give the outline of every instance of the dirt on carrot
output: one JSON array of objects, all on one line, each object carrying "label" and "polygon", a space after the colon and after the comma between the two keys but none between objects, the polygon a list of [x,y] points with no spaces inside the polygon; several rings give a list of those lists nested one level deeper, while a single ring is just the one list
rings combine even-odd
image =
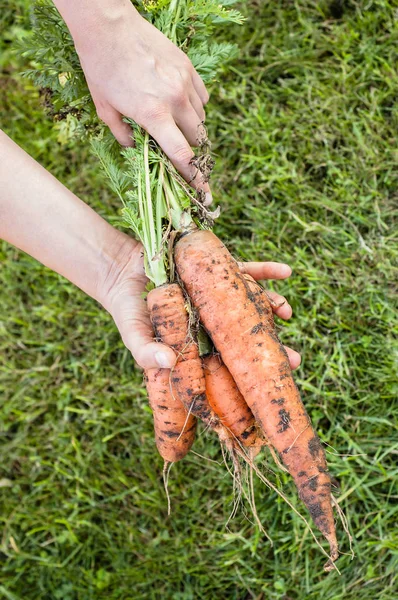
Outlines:
[{"label": "dirt on carrot", "polygon": [[332,505],[330,476],[327,469],[325,454],[320,441],[312,426],[293,379],[287,355],[276,334],[271,304],[259,286],[255,288],[241,272],[236,262],[224,245],[212,232],[196,230],[181,237],[176,244],[174,256],[179,276],[199,314],[201,320],[267,439],[278,452],[297,486],[300,497],[307,507],[313,520],[330,545],[330,559],[324,568],[330,570],[338,556],[338,549]]},{"label": "dirt on carrot", "polygon": [[170,463],[176,462],[184,458],[191,448],[195,438],[196,420],[193,415],[188,416],[187,412],[180,400],[172,394],[169,381],[170,377],[170,371],[166,369],[150,369],[145,372],[145,381],[150,405],[153,413],[154,421],[155,439],[158,450],[165,462]]},{"label": "dirt on carrot", "polygon": [[205,377],[202,363],[200,358],[197,344],[192,335],[191,325],[184,295],[180,286],[175,283],[161,286],[151,291],[148,295],[148,307],[151,320],[157,339],[170,346],[177,353],[177,361],[169,376],[169,384],[171,392],[175,398],[183,404],[188,415],[198,417],[206,425],[217,432],[221,441],[226,441],[231,437],[207,402]]}]

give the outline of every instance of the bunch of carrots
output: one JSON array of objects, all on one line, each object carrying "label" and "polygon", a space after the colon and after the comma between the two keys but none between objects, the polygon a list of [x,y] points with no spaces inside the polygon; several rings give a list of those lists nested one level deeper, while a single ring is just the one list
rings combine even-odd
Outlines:
[{"label": "bunch of carrots", "polygon": [[[287,354],[276,333],[271,301],[264,289],[247,274],[242,273],[238,263],[211,229],[215,214],[208,211],[181,178],[155,142],[132,121],[136,147],[122,150],[123,166],[112,160],[104,139],[94,142],[94,148],[123,204],[124,221],[131,227],[144,246],[146,271],[151,288],[147,295],[147,304],[156,339],[170,346],[176,352],[177,360],[173,369],[151,369],[146,371],[145,378],[149,401],[153,413],[156,445],[167,467],[185,457],[194,442],[197,420],[216,433],[224,450],[229,452],[238,478],[240,461],[246,463],[268,484],[253,460],[264,445],[275,450],[296,484],[300,496],[316,525],[328,542],[330,549],[326,570],[332,569],[338,553],[330,479],[324,450],[308,416],[293,378]],[[197,334],[201,327],[208,337],[205,352],[200,353]],[[198,146],[204,150],[207,146],[206,134],[202,130],[198,135]],[[206,180],[208,160],[196,160],[195,165],[205,165],[200,174]],[[167,10],[173,11],[173,1]]]},{"label": "bunch of carrots", "polygon": [[[237,262],[211,229],[216,215],[204,207],[202,200],[179,175],[153,139],[132,121],[136,147],[120,150],[104,131],[92,141],[93,150],[99,158],[113,190],[121,200],[123,221],[142,242],[145,255],[145,269],[149,280],[147,303],[156,339],[172,347],[178,358],[173,370],[151,369],[146,371],[145,380],[154,419],[156,445],[167,467],[184,458],[192,446],[198,419],[217,434],[224,451],[229,452],[237,474],[242,463],[247,465],[268,485],[276,489],[261,473],[254,460],[263,446],[269,447],[276,458],[292,476],[301,498],[316,525],[330,545],[326,570],[332,569],[338,556],[338,548],[333,510],[334,504],[346,530],[346,520],[331,494],[331,481],[322,444],[313,428],[293,379],[288,358],[275,330],[272,302],[264,289],[248,275],[242,272]],[[222,20],[240,22],[238,12],[228,8],[231,3],[210,0],[152,1],[143,2],[155,24],[176,43],[189,52],[198,71],[208,80],[216,65],[232,49],[229,44],[211,47],[203,40],[191,47],[196,31],[212,30]],[[198,143],[203,152],[202,159],[193,161],[204,179],[208,178],[211,161],[205,158],[208,144],[205,129],[198,133]],[[198,334],[203,336],[199,351]]]},{"label": "bunch of carrots", "polygon": [[[166,467],[184,458],[193,444],[198,420],[217,434],[223,449],[229,452],[238,478],[240,462],[246,463],[268,485],[272,485],[263,476],[253,460],[264,445],[272,448],[294,480],[300,496],[316,525],[331,546],[325,570],[332,569],[338,554],[330,476],[321,442],[313,428],[293,378],[287,354],[276,333],[271,300],[263,288],[247,274],[242,273],[238,263],[209,226],[212,216],[191,191],[153,140],[132,123],[135,130],[135,147],[123,149],[124,171],[112,160],[103,141],[94,142],[93,146],[123,203],[124,221],[132,227],[144,246],[146,272],[150,283],[147,304],[156,339],[170,346],[178,357],[173,369],[151,369],[146,371],[145,379],[150,405],[153,411],[156,445]],[[201,327],[208,337],[205,351],[200,352],[197,334]]]}]

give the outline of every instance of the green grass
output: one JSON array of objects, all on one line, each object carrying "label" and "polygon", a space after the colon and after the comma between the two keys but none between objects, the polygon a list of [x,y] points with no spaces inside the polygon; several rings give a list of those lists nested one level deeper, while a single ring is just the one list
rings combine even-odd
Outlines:
[{"label": "green grass", "polygon": [[[239,57],[213,87],[207,118],[217,160],[213,189],[224,210],[216,230],[242,258],[283,260],[294,268],[291,280],[276,287],[290,299],[295,312],[292,322],[280,328],[283,341],[302,351],[303,363],[296,376],[307,407],[324,442],[334,447],[327,455],[354,537],[355,560],[343,555],[338,563],[342,575],[322,573],[323,558],[302,523],[275,494],[255,485],[259,515],[275,542],[272,549],[241,511],[227,530],[225,526],[232,504],[231,482],[223,466],[191,454],[171,471],[172,516],[168,518],[161,478],[162,463],[154,447],[151,419],[140,372],[121,343],[117,330],[103,309],[70,284],[7,244],[0,245],[0,413],[0,598],[24,600],[257,599],[389,600],[398,594],[397,487],[397,395],[394,297],[397,279],[397,215],[398,156],[395,134],[398,124],[398,95],[396,2],[384,0],[361,2],[278,1],[246,3],[247,23],[229,34],[240,46]],[[3,24],[0,93],[4,130],[104,217],[113,219],[119,205],[105,188],[96,162],[83,145],[60,145],[51,120],[44,114],[37,91],[17,76],[26,65],[9,51],[24,27],[24,0],[2,7]],[[195,445],[196,452],[220,461],[218,444],[209,433],[200,435]],[[275,479],[299,506],[291,481],[279,472]]]}]

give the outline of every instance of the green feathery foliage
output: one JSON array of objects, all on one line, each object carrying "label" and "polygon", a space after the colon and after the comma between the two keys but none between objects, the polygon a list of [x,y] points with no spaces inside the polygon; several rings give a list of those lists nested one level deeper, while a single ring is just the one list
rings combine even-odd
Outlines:
[{"label": "green feathery foliage", "polygon": [[[95,111],[78,57],[74,47],[73,40],[63,20],[50,0],[36,0],[32,8],[32,33],[24,38],[19,48],[23,55],[32,61],[32,68],[25,70],[23,75],[29,78],[40,88],[51,90],[52,95],[51,99],[56,110],[72,107],[85,113],[89,112],[91,121],[95,119]],[[227,8],[235,1],[193,0],[144,0],[135,4],[147,19],[187,52],[201,76],[207,81],[215,79],[221,66],[236,53],[236,46],[227,42],[214,42],[210,40],[216,27],[220,27],[224,23],[241,23],[243,18],[237,10]]]}]

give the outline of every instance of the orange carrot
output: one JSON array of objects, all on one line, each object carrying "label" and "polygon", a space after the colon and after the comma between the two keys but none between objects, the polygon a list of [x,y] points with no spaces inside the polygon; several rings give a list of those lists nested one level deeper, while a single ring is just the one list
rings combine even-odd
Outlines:
[{"label": "orange carrot", "polygon": [[156,443],[158,450],[164,461],[172,463],[176,462],[184,458],[192,446],[195,436],[196,424],[196,420],[193,415],[187,416],[187,412],[180,400],[171,393],[169,381],[170,373],[169,369],[150,369],[145,372],[145,379],[150,405],[153,412],[155,436]]},{"label": "orange carrot", "polygon": [[174,257],[179,275],[206,329],[268,440],[278,452],[296,484],[300,497],[307,507],[316,525],[330,544],[330,560],[324,568],[330,570],[338,556],[338,547],[336,537],[331,495],[331,482],[322,445],[311,424],[293,379],[287,355],[276,334],[270,302],[265,294],[261,294],[261,301],[241,272],[236,262],[223,244],[212,232],[196,230],[181,237],[175,247]]},{"label": "orange carrot", "polygon": [[205,375],[199,354],[197,343],[193,339],[185,300],[181,287],[177,284],[166,284],[151,291],[147,300],[150,317],[157,339],[174,349],[178,357],[176,364],[170,373],[170,389],[173,396],[182,403],[186,410],[188,415],[197,417],[217,432],[221,440],[225,441],[230,437],[210,407],[206,397]]},{"label": "orange carrot", "polygon": [[240,444],[257,452],[264,443],[258,436],[257,429],[254,417],[251,411],[227,368],[223,363],[219,354],[210,354],[203,358],[206,383],[206,394],[211,407],[221,420],[222,424],[232,433],[234,437]]}]

